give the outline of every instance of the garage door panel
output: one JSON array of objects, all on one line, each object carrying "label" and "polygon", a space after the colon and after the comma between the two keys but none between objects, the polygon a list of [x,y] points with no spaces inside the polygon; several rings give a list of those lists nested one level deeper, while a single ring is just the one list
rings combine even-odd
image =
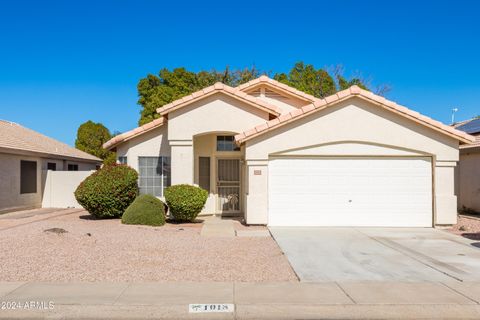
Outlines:
[{"label": "garage door panel", "polygon": [[432,179],[430,158],[317,158],[315,159],[279,159],[271,160],[269,166],[269,225],[276,226],[403,226],[427,227],[432,225]]}]

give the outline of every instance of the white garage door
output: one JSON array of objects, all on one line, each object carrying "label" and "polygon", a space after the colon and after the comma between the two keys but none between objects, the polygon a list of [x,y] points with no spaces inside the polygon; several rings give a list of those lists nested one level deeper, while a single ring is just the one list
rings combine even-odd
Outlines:
[{"label": "white garage door", "polygon": [[430,158],[378,158],[328,158],[274,159],[269,162],[269,226],[362,226],[405,227],[432,227],[432,178]]}]

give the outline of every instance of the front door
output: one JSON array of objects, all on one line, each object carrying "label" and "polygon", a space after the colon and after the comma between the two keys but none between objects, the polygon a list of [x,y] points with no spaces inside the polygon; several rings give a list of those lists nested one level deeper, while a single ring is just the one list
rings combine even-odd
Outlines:
[{"label": "front door", "polygon": [[217,210],[223,214],[235,214],[240,212],[240,159],[217,159],[217,192],[218,196],[217,205]]}]

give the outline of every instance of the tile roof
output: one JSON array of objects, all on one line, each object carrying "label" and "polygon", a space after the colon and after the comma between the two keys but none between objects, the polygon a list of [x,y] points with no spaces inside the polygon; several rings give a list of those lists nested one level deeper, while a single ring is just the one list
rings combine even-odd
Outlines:
[{"label": "tile roof", "polygon": [[15,123],[3,120],[0,120],[0,148],[21,151],[25,151],[42,154],[54,156],[73,158],[81,160],[102,161],[101,159],[56,140]]},{"label": "tile roof", "polygon": [[474,141],[475,138],[464,132],[420,114],[396,103],[388,100],[381,96],[376,95],[355,85],[345,90],[340,91],[333,95],[329,96],[324,99],[320,99],[316,98],[315,102],[306,106],[283,115],[276,119],[271,120],[266,123],[244,132],[235,136],[235,140],[239,144],[274,129],[318,111],[345,100],[354,96],[361,98],[368,101],[373,102],[382,107],[438,131],[453,137],[463,142],[468,143]]},{"label": "tile roof", "polygon": [[464,144],[460,145],[460,149],[480,148],[480,135],[473,136],[475,137],[475,141],[472,141],[474,142],[468,144]]},{"label": "tile roof", "polygon": [[157,109],[157,112],[162,115],[168,114],[169,112],[173,111],[190,104],[201,99],[217,93],[223,93],[256,107],[268,112],[276,116],[280,115],[281,111],[278,107],[271,104],[265,101],[247,94],[244,92],[219,82],[218,82],[213,85],[174,101],[161,107]]},{"label": "tile roof", "polygon": [[242,91],[246,91],[257,86],[264,84],[268,85],[288,94],[309,102],[313,102],[318,99],[312,95],[306,93],[302,91],[296,89],[285,84],[270,78],[265,75],[260,76],[260,77],[238,86],[235,89]]},{"label": "tile roof", "polygon": [[146,124],[131,130],[116,136],[111,139],[102,145],[104,149],[111,149],[121,143],[131,139],[137,136],[152,130],[163,125],[167,121],[165,117],[161,117],[150,122]]}]

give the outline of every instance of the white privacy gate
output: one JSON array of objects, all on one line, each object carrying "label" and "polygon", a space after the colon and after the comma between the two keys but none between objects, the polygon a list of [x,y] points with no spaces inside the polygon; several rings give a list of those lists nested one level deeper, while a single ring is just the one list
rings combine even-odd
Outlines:
[{"label": "white privacy gate", "polygon": [[427,157],[399,157],[395,158],[379,157],[360,158],[332,157],[328,158],[284,158],[272,159],[269,163],[269,226],[370,226],[393,227],[431,227],[433,222],[432,195],[432,176],[431,159]]},{"label": "white privacy gate", "polygon": [[42,207],[68,208],[66,207],[82,208],[75,199],[74,192],[83,180],[96,171],[53,171],[49,170],[43,172],[43,175],[45,182],[43,189],[44,191],[42,197]]}]

